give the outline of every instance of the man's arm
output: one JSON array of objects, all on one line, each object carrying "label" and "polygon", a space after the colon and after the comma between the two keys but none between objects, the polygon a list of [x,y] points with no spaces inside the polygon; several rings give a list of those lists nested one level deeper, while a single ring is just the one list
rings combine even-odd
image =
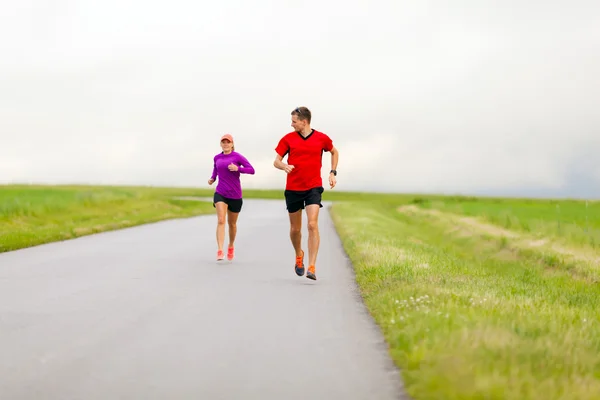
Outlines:
[{"label": "man's arm", "polygon": [[281,155],[277,154],[273,164],[275,168],[282,170],[284,170],[286,164],[282,162],[283,157]]},{"label": "man's arm", "polygon": [[[331,156],[331,168],[332,170],[336,170],[337,168],[339,156],[339,151],[334,147],[330,150]],[[333,189],[336,185],[336,175],[332,172],[330,172],[329,176],[329,180],[330,188]]]},{"label": "man's arm", "polygon": [[290,173],[293,170],[294,166],[289,165],[285,163],[282,161],[283,157],[279,154],[277,154],[276,158],[273,163],[275,168],[285,171],[286,173]]},{"label": "man's arm", "polygon": [[331,169],[333,170],[337,170],[337,168],[339,157],[339,152],[335,146],[331,148],[330,154],[331,152]]}]

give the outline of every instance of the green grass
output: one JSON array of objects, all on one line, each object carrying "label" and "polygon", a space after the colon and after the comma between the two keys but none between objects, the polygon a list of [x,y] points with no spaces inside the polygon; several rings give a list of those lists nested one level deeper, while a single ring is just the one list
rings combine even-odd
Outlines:
[{"label": "green grass", "polygon": [[530,233],[539,237],[554,236],[567,244],[597,248],[600,244],[600,201],[562,200],[505,199],[465,198],[442,198],[423,202],[422,206],[448,211],[470,216],[476,216],[503,227],[517,231]]},{"label": "green grass", "polygon": [[69,239],[90,234],[173,218],[194,216],[214,212],[210,202],[185,201],[174,199],[179,196],[206,196],[206,192],[190,189],[149,188],[145,187],[110,187],[64,186],[59,187],[10,185],[12,186],[0,186],[0,253],[50,242]]},{"label": "green grass", "polygon": [[[400,368],[407,392],[415,399],[600,399],[600,290],[597,285],[598,271],[590,269],[575,273],[591,266],[577,261],[563,262],[559,255],[543,252],[534,246],[524,250],[520,238],[490,233],[478,226],[474,229],[467,229],[438,213],[397,211],[402,202],[455,211],[462,206],[464,214],[489,216],[507,214],[523,220],[543,222],[548,205],[544,203],[498,202],[493,199],[478,199],[461,205],[461,199],[415,199],[382,206],[364,202],[342,202],[335,204],[332,211],[335,224],[355,268],[357,281],[368,308],[385,335],[392,357]],[[577,205],[568,210],[575,226],[579,226]],[[599,226],[597,214],[591,226]],[[531,216],[523,211],[531,206]],[[439,203],[447,200],[442,208]]]}]

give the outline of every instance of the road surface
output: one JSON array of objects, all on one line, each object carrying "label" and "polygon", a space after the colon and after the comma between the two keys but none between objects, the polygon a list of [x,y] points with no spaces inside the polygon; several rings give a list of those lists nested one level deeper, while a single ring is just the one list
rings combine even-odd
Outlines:
[{"label": "road surface", "polygon": [[[0,254],[0,398],[9,400],[26,399],[114,399],[282,399],[405,399],[400,376],[389,357],[384,340],[361,302],[350,266],[325,206],[320,217],[321,247],[317,264],[317,282],[295,275],[293,268],[294,257],[288,234],[288,221],[283,201],[246,200],[239,220],[235,261],[216,261],[215,215],[166,221]],[[308,240],[304,218],[303,243]]]}]

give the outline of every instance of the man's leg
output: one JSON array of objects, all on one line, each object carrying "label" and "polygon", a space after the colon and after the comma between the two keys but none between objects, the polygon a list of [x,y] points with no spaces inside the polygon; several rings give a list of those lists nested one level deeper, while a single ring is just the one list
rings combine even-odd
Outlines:
[{"label": "man's leg", "polygon": [[316,279],[315,270],[316,261],[320,243],[320,235],[318,225],[318,219],[320,208],[320,206],[316,204],[306,205],[306,210],[308,222],[308,243],[309,265],[307,276],[312,279]]},{"label": "man's leg", "polygon": [[305,199],[308,224],[309,237],[308,238],[309,260],[309,265],[306,276],[310,279],[316,280],[316,275],[315,268],[320,242],[320,235],[318,227],[318,218],[320,209],[322,206],[321,200],[323,191],[323,187],[319,187],[309,190]]},{"label": "man's leg", "polygon": [[302,209],[301,209],[292,213],[288,213],[290,222],[290,237],[296,256],[295,268],[298,275],[304,275],[304,270],[303,261],[304,253],[301,248],[301,242],[302,234],[301,236],[302,216]]},{"label": "man's leg", "polygon": [[289,214],[290,226],[290,238],[295,251],[297,257],[302,255],[301,244],[301,240],[302,234],[301,236],[302,218],[302,211],[301,209],[297,211]]},{"label": "man's leg", "polygon": [[304,201],[303,203],[302,195],[297,192],[285,190],[286,207],[288,212],[290,224],[290,239],[294,249],[296,258],[295,261],[295,271],[298,276],[304,275],[305,270],[303,261],[304,257],[304,253],[301,247],[301,242],[302,212]]}]

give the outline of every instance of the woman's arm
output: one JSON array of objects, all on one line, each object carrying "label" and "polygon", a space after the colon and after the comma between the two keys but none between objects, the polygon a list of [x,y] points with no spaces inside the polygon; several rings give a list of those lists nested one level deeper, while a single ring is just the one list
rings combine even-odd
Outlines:
[{"label": "woman's arm", "polygon": [[239,159],[240,167],[238,167],[238,171],[241,173],[250,174],[252,175],[256,173],[254,168],[247,159],[247,158],[240,154],[239,155]]}]

